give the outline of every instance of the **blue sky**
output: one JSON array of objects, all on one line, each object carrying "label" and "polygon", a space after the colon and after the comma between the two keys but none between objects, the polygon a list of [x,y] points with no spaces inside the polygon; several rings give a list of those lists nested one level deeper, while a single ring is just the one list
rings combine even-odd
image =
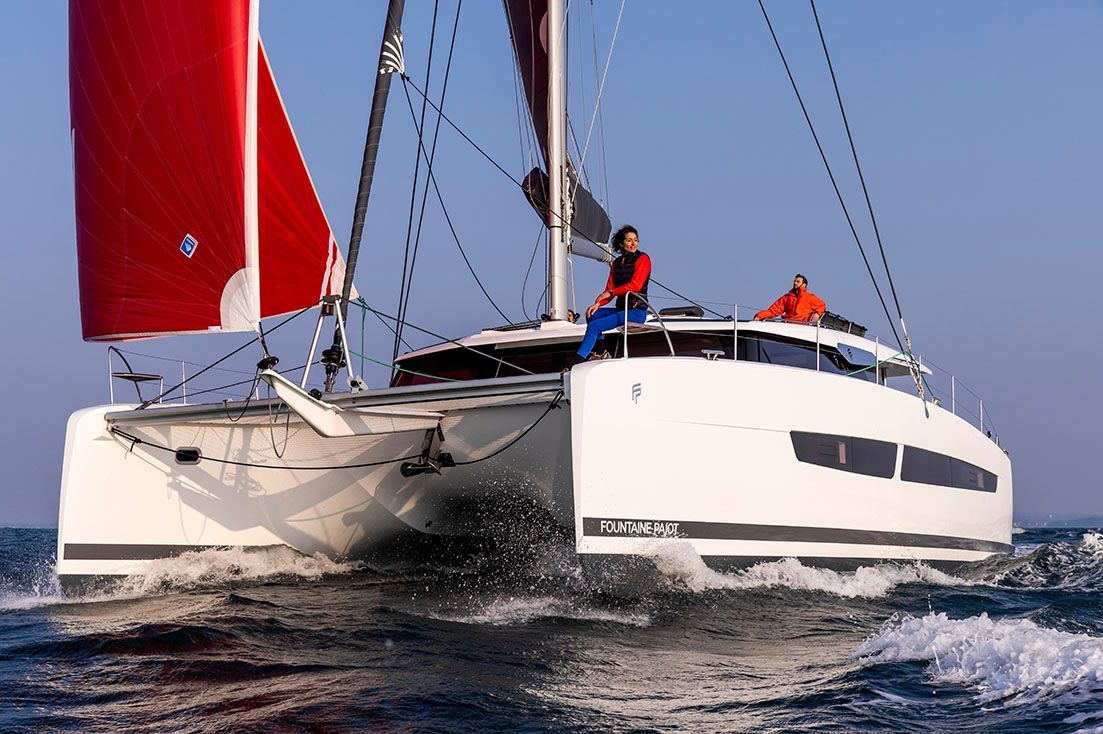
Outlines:
[{"label": "blue sky", "polygon": [[[1103,485],[1094,466],[1100,408],[1099,274],[1103,266],[1103,2],[969,2],[885,3],[842,0],[818,5],[915,348],[981,394],[1015,465],[1016,516],[1103,514]],[[755,2],[658,3],[635,0],[627,4],[603,96],[606,164],[612,220],[637,225],[660,280],[704,300],[767,305],[801,270],[830,307],[888,337],[889,331]],[[0,245],[6,358],[0,364],[0,396],[5,407],[0,525],[55,523],[65,423],[71,410],[107,399],[105,347],[81,342],[77,301],[68,114],[65,3],[7,0],[0,35],[0,84],[7,101],[0,119]],[[385,2],[263,0],[261,28],[274,70],[312,174],[339,241],[347,241]],[[460,237],[488,289],[507,313],[520,319],[522,283],[539,225],[515,187],[447,129],[441,139],[435,171]],[[445,111],[518,178],[528,169],[518,130],[511,51],[500,4],[467,0],[462,11]],[[401,86],[394,86],[365,235],[358,287],[373,306],[395,310],[416,142]],[[455,337],[501,321],[467,274],[437,206],[429,206],[410,312],[411,321]],[[874,246],[809,8],[805,3],[772,1],[768,9],[867,245]],[[573,2],[572,27],[585,42],[574,48],[572,118],[583,137],[593,105],[591,21],[603,65],[619,4]],[[134,350],[202,362],[241,343],[240,334],[144,341]],[[409,73],[423,88],[432,4],[409,2],[404,25]],[[601,266],[583,260],[575,267],[579,304],[585,306],[603,283]],[[442,2],[437,63],[442,60],[456,5]],[[366,332],[369,351],[386,360],[391,344],[377,325]],[[299,328],[280,343],[296,364],[308,338]],[[529,282],[527,309],[532,314],[539,291]]]}]

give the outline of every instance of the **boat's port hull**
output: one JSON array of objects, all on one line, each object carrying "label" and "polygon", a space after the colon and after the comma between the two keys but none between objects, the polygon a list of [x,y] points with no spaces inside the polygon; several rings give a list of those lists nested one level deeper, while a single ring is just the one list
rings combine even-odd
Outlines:
[{"label": "boat's port hull", "polygon": [[[322,438],[295,417],[255,409],[238,419],[235,407],[120,413],[119,406],[103,406],[74,412],[68,426],[62,484],[58,547],[58,575],[125,575],[139,570],[151,561],[207,548],[287,545],[302,553],[354,559],[398,543],[410,532],[467,536],[511,530],[501,518],[487,515],[493,509],[569,529],[571,524],[569,452],[569,421],[566,410],[551,410],[520,444],[483,462],[410,477],[401,474],[402,460],[420,455],[426,431],[342,438]],[[439,402],[453,407],[441,425],[447,442],[433,441],[432,454],[448,451],[456,462],[481,459],[515,438],[541,416],[557,392],[545,390],[529,394]],[[195,465],[178,464],[174,453],[158,447],[198,449],[203,458]],[[380,462],[378,466],[314,469],[304,467],[342,467]]]}]

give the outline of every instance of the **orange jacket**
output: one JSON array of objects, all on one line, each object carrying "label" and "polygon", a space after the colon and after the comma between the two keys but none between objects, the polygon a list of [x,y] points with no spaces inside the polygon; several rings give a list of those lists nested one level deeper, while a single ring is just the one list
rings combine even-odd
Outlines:
[{"label": "orange jacket", "polygon": [[754,316],[756,320],[780,317],[788,321],[804,323],[810,321],[813,314],[822,315],[826,310],[826,305],[824,301],[815,295],[807,291],[806,287],[802,287],[797,294],[791,290],[776,300],[768,309],[760,311]]}]

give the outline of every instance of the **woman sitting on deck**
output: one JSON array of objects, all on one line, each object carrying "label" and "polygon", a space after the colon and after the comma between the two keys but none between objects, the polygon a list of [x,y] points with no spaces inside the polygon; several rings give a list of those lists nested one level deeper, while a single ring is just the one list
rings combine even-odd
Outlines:
[{"label": "woman sitting on deck", "polygon": [[[615,252],[620,254],[611,263],[610,272],[605,289],[586,310],[587,326],[585,336],[577,353],[577,362],[588,358],[598,339],[604,331],[623,325],[625,321],[625,308],[627,299],[627,319],[631,322],[641,323],[646,320],[647,312],[646,296],[651,270],[651,261],[647,254],[639,250],[638,230],[629,225],[624,225],[614,235],[611,243]],[[601,308],[615,297],[615,307]]]}]

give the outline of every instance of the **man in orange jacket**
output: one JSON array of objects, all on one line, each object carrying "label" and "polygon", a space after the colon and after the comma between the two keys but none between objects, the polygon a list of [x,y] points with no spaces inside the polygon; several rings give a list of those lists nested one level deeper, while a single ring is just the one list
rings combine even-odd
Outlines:
[{"label": "man in orange jacket", "polygon": [[824,301],[807,290],[808,283],[804,275],[798,274],[794,277],[793,288],[775,301],[768,309],[760,311],[754,316],[755,320],[760,320],[778,317],[790,322],[807,323],[816,323],[827,309]]}]

